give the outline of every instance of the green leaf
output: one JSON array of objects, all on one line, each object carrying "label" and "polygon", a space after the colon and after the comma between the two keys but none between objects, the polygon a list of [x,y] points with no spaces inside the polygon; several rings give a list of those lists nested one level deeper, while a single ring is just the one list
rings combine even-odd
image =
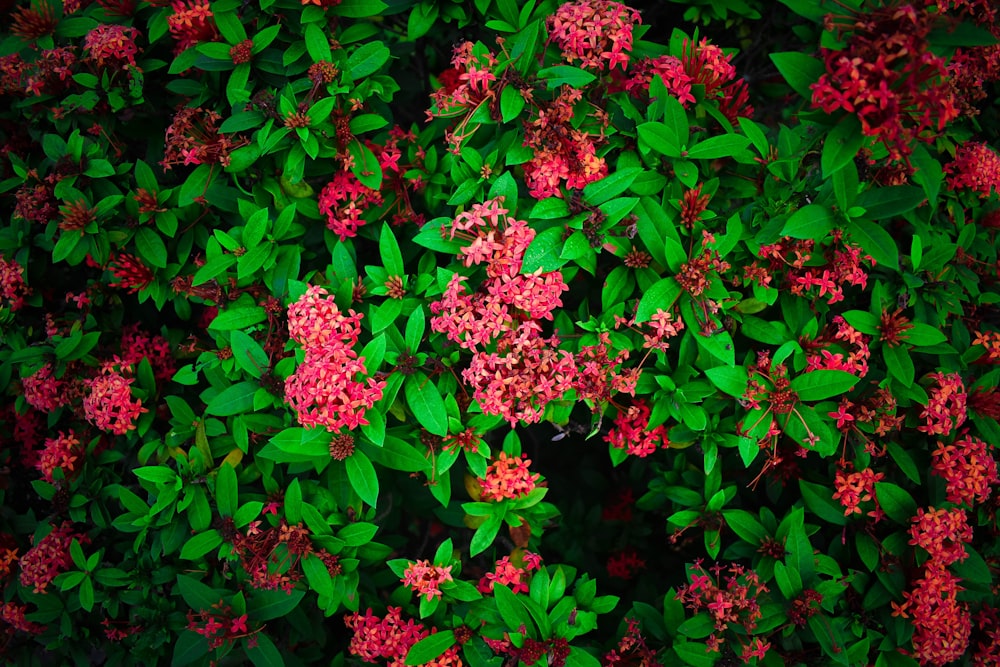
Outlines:
[{"label": "green leaf", "polygon": [[746,368],[742,366],[719,366],[705,371],[706,375],[709,379],[718,389],[731,396],[738,398],[742,397],[746,392],[748,384],[748,373]]},{"label": "green leaf", "polygon": [[203,196],[206,192],[210,184],[210,180],[213,175],[212,165],[206,164],[201,164],[196,167],[194,171],[190,174],[180,188],[178,196],[178,205],[183,207],[194,203],[196,198]]},{"label": "green leaf", "polygon": [[823,238],[833,229],[833,220],[828,207],[815,204],[809,204],[800,208],[787,219],[782,229],[780,235],[800,239],[814,239],[818,240]]},{"label": "green leaf", "polygon": [[726,134],[707,138],[688,149],[686,157],[690,159],[716,159],[735,156],[746,149],[751,143],[750,139],[744,136],[735,134]]},{"label": "green leaf", "polygon": [[383,11],[389,7],[383,0],[343,0],[340,4],[333,7],[327,11],[331,14],[351,18],[361,18],[379,15]]},{"label": "green leaf", "polygon": [[383,178],[383,173],[380,165],[375,155],[370,149],[355,138],[348,145],[348,150],[354,161],[351,167],[351,172],[363,185],[377,191],[381,186]]},{"label": "green leaf", "polygon": [[396,237],[388,223],[384,223],[380,234],[379,243],[380,255],[383,265],[390,276],[402,276],[404,271],[402,257]]},{"label": "green leaf", "polygon": [[645,292],[640,300],[636,313],[636,322],[647,322],[658,309],[669,310],[681,292],[681,286],[674,277],[661,279]]},{"label": "green leaf", "polygon": [[842,526],[847,524],[843,506],[833,499],[831,489],[825,486],[800,479],[799,483],[800,491],[804,505],[811,512],[821,519],[831,524]]},{"label": "green leaf", "polygon": [[892,376],[899,380],[904,385],[908,387],[913,384],[915,373],[914,364],[905,346],[901,345],[893,346],[883,344],[882,349],[887,368]]},{"label": "green leaf", "polygon": [[508,628],[515,629],[519,628],[523,625],[525,629],[525,634],[531,634],[534,629],[534,624],[528,611],[515,594],[508,588],[496,581],[492,588],[496,604],[501,617]]},{"label": "green leaf", "polygon": [[246,381],[229,386],[209,401],[206,407],[206,414],[218,416],[230,416],[246,412],[252,412],[254,404],[253,397],[260,386],[255,383]]},{"label": "green leaf", "polygon": [[470,545],[470,556],[475,556],[484,551],[492,544],[502,525],[502,514],[493,514],[482,524],[477,528],[472,538]]},{"label": "green leaf", "polygon": [[744,510],[733,509],[731,510],[723,510],[723,517],[727,526],[741,539],[750,544],[755,546],[759,546],[763,539],[768,536],[766,531],[757,518],[750,513]]},{"label": "green leaf", "polygon": [[256,646],[249,646],[249,641],[245,651],[247,656],[256,667],[284,667],[285,663],[284,658],[282,654],[268,635],[263,632],[258,632],[253,635],[256,643]]},{"label": "green leaf", "polygon": [[448,417],[444,402],[436,385],[423,372],[417,372],[405,378],[404,393],[408,404],[416,419],[418,424],[434,435],[444,436],[448,435]]},{"label": "green leaf", "polygon": [[223,463],[219,468],[216,478],[215,485],[215,495],[217,508],[220,514],[224,517],[232,517],[238,509],[238,485],[235,470],[229,463]]},{"label": "green leaf", "polygon": [[171,662],[171,667],[184,667],[198,661],[209,652],[208,644],[205,638],[201,635],[189,630],[184,630],[179,634],[175,644]]},{"label": "green leaf", "polygon": [[347,64],[347,74],[351,79],[356,81],[361,78],[375,73],[390,59],[390,50],[381,42],[375,41],[363,44],[349,56]]},{"label": "green leaf", "polygon": [[848,372],[840,370],[817,370],[801,374],[793,379],[790,384],[790,388],[797,394],[800,401],[816,401],[839,395],[848,392],[859,381],[858,377]]},{"label": "green leaf", "polygon": [[260,344],[248,334],[238,329],[233,329],[230,334],[230,342],[235,363],[248,374],[255,378],[260,378],[263,371],[269,367],[269,359]]},{"label": "green leaf", "polygon": [[247,39],[247,34],[240,20],[234,11],[218,11],[214,13],[214,21],[220,33],[229,45],[235,45]]},{"label": "green leaf", "polygon": [[826,137],[822,150],[821,165],[824,178],[829,178],[852,161],[866,139],[862,132],[860,122],[855,115],[848,115],[840,121]]},{"label": "green leaf", "polygon": [[899,486],[888,482],[876,482],[875,487],[875,496],[884,513],[895,521],[902,524],[909,524],[911,518],[916,516],[917,504],[909,493]]},{"label": "green leaf", "polygon": [[456,643],[454,632],[450,630],[440,631],[425,638],[412,645],[407,653],[405,660],[405,665],[412,666],[422,665],[430,662],[441,655]]},{"label": "green leaf", "polygon": [[379,482],[375,469],[368,457],[362,451],[356,450],[353,454],[346,459],[345,463],[348,478],[354,490],[363,501],[372,507],[376,506],[379,490]]},{"label": "green leaf", "polygon": [[310,56],[314,62],[324,61],[328,62],[332,61],[332,55],[328,38],[323,30],[313,23],[305,25],[304,38],[307,50]]},{"label": "green leaf", "polygon": [[560,269],[567,261],[560,256],[564,245],[562,237],[564,230],[560,227],[552,227],[538,233],[525,251],[522,263],[521,273],[530,274],[540,269],[544,272],[550,272]]},{"label": "green leaf", "polygon": [[847,228],[852,240],[860,246],[864,252],[872,257],[878,265],[884,266],[894,271],[899,271],[898,247],[890,234],[880,226],[874,223],[862,220],[852,220]]},{"label": "green leaf", "polygon": [[859,194],[855,204],[866,209],[865,217],[878,222],[887,222],[894,218],[918,207],[926,199],[922,188],[908,185],[897,185],[893,186],[872,188]]},{"label": "green leaf", "polygon": [[218,314],[208,328],[220,331],[238,330],[246,329],[267,319],[267,314],[263,307],[257,306],[240,307],[224,310]]},{"label": "green leaf", "polygon": [[911,328],[904,332],[902,336],[909,343],[918,347],[938,345],[948,340],[946,334],[936,327],[921,323],[913,323]]},{"label": "green leaf", "polygon": [[770,58],[790,86],[800,95],[807,100],[812,100],[812,92],[809,87],[817,81],[825,72],[823,61],[797,51],[794,52],[783,52],[770,54]]},{"label": "green leaf", "polygon": [[582,88],[596,80],[596,76],[590,72],[577,67],[566,65],[559,65],[539,70],[537,75],[541,78],[547,80],[547,87],[550,91],[563,85],[568,85],[574,88]]},{"label": "green leaf", "polygon": [[677,158],[681,157],[681,140],[677,135],[675,130],[666,124],[657,122],[647,122],[636,127],[640,142],[640,148],[644,144],[653,150],[665,156]]},{"label": "green leaf", "polygon": [[524,99],[517,88],[513,86],[505,86],[502,91],[500,101],[501,118],[503,123],[508,123],[515,119],[519,116],[525,105]]},{"label": "green leaf", "polygon": [[197,534],[186,541],[180,553],[180,558],[184,560],[196,560],[213,550],[217,548],[222,544],[223,540],[222,536],[218,530],[213,529],[211,530]]},{"label": "green leaf", "polygon": [[329,446],[332,439],[332,434],[324,429],[308,429],[296,427],[285,429],[271,438],[269,442],[281,451],[298,454],[307,458],[329,456]]},{"label": "green leaf", "polygon": [[303,573],[306,575],[310,588],[322,597],[332,597],[334,590],[333,581],[329,571],[325,564],[319,557],[314,554],[308,554],[301,561]]},{"label": "green leaf", "polygon": [[285,616],[293,611],[305,595],[305,590],[295,589],[289,592],[280,589],[276,590],[262,590],[254,589],[248,603],[248,614],[251,620],[258,622],[262,622]]},{"label": "green leaf", "polygon": [[625,192],[642,172],[642,168],[632,167],[614,171],[606,177],[585,186],[583,192],[584,200],[593,205],[598,206]]}]

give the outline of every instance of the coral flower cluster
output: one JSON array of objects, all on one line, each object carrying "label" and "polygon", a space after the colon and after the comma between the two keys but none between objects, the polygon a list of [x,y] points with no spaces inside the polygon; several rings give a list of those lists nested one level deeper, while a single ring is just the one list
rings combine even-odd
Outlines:
[{"label": "coral flower cluster", "polygon": [[385,382],[368,376],[363,357],[359,357],[353,348],[358,339],[362,315],[350,310],[345,314],[337,306],[332,296],[322,287],[312,286],[288,308],[289,335],[302,346],[305,353],[304,362],[285,381],[285,397],[296,413],[300,424],[309,427],[322,426],[331,432],[353,429],[369,423],[363,415],[382,397]]}]

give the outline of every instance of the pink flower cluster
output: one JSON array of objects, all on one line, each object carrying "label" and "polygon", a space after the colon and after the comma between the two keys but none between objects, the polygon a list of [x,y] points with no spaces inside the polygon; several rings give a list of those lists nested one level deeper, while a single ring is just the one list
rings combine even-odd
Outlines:
[{"label": "pink flower cluster", "polygon": [[494,582],[509,587],[513,593],[528,593],[529,587],[530,573],[539,570],[541,566],[541,556],[531,552],[525,552],[523,556],[523,565],[519,567],[513,564],[508,555],[496,561],[494,571],[485,574],[477,584],[477,589],[484,594],[492,593]]},{"label": "pink flower cluster", "polygon": [[44,593],[49,583],[60,574],[68,570],[72,564],[70,553],[70,545],[75,538],[82,545],[89,543],[89,538],[75,531],[71,522],[65,521],[49,533],[23,555],[19,562],[21,570],[19,578],[21,585],[32,588],[35,593]]},{"label": "pink flower cluster", "polygon": [[25,616],[27,609],[27,605],[21,605],[11,601],[0,606],[0,621],[3,621],[16,630],[35,635],[40,634],[46,630],[45,626],[40,624],[28,621]]},{"label": "pink flower cluster", "polygon": [[0,299],[5,301],[4,305],[14,311],[23,307],[24,299],[30,292],[29,288],[25,285],[22,266],[15,261],[6,259],[0,256]]},{"label": "pink flower cluster", "polygon": [[486,501],[499,501],[505,499],[518,499],[528,494],[535,489],[540,474],[531,474],[529,467],[532,460],[519,456],[509,456],[504,452],[500,452],[499,456],[487,469],[485,477],[478,480],[482,488],[481,500]]},{"label": "pink flower cluster", "polygon": [[121,373],[108,368],[102,374],[84,381],[84,385],[90,390],[83,400],[83,408],[86,419],[99,428],[116,435],[123,435],[136,428],[135,421],[141,414],[148,411],[139,399],[132,400],[131,388],[134,378],[127,378]]},{"label": "pink flower cluster", "polygon": [[[769,590],[755,571],[738,564],[731,564],[727,567],[717,563],[706,571],[698,558],[690,569],[691,583],[680,587],[675,597],[694,613],[706,611],[714,623],[714,632],[705,640],[708,651],[720,651],[724,632],[731,626],[741,626],[747,635],[753,631],[762,615],[757,596]],[[754,637],[747,644],[743,644],[743,658],[747,663],[751,657],[763,658],[770,646],[769,642]]]},{"label": "pink flower cluster", "polygon": [[[521,420],[531,423],[539,421],[548,402],[558,399],[571,388],[576,369],[572,354],[557,350],[558,338],[543,338],[536,319],[551,319],[552,310],[562,305],[560,294],[567,289],[560,272],[537,272],[527,275],[520,274],[525,251],[535,236],[526,222],[509,217],[500,198],[477,204],[457,216],[450,226],[449,236],[470,239],[470,244],[462,248],[460,256],[467,266],[485,263],[487,279],[483,288],[472,294],[466,293],[463,283],[466,279],[456,274],[451,279],[441,299],[431,304],[431,328],[475,353],[469,367],[463,371],[463,378],[474,388],[474,395],[485,413],[501,415],[514,426]],[[487,352],[483,348],[495,342],[495,351]],[[530,319],[514,327],[516,320]]]},{"label": "pink flower cluster", "polygon": [[[414,644],[431,634],[422,624],[411,619],[403,620],[400,607],[388,607],[384,618],[373,615],[372,609],[368,608],[363,616],[358,612],[344,616],[345,625],[354,632],[349,644],[350,653],[369,663],[378,663],[382,660],[386,660],[387,667],[404,667],[406,654]],[[439,657],[427,663],[423,667],[461,667],[462,663],[458,653],[458,646],[452,646]]]},{"label": "pink flower cluster", "polygon": [[964,589],[960,584],[961,580],[947,569],[949,565],[967,559],[964,544],[971,542],[973,534],[964,509],[935,509],[931,507],[926,511],[921,507],[912,521],[909,545],[918,546],[927,551],[929,558],[925,564],[923,576],[914,580],[912,590],[903,593],[905,601],[900,605],[893,603],[894,615],[913,618],[912,656],[922,665],[944,665],[962,657],[968,648],[971,632],[971,616],[967,603],[957,601],[958,593]]},{"label": "pink flower cluster", "polygon": [[51,412],[66,404],[67,400],[66,392],[66,381],[53,377],[53,367],[51,363],[47,363],[29,376],[22,378],[22,385],[25,398],[29,405],[42,412]]},{"label": "pink flower cluster", "polygon": [[975,503],[985,503],[990,497],[993,487],[1000,483],[996,461],[989,451],[991,447],[981,439],[967,435],[950,445],[940,441],[932,454],[932,472],[946,480],[947,501],[958,504],[963,503],[971,507]]},{"label": "pink flower cluster", "polygon": [[367,222],[361,217],[366,210],[382,204],[382,196],[380,192],[363,185],[351,171],[339,171],[334,174],[333,179],[324,187],[319,196],[319,211],[327,217],[327,227],[343,241],[357,235],[357,229]]},{"label": "pink flower cluster", "polygon": [[944,166],[944,170],[948,174],[947,181],[950,190],[969,189],[976,193],[981,199],[988,199],[994,191],[1000,192],[1000,156],[985,144],[971,141],[962,144],[957,148],[954,161]]},{"label": "pink flower cluster", "polygon": [[428,601],[436,598],[440,599],[443,594],[440,588],[440,584],[453,581],[451,573],[452,566],[439,566],[431,564],[428,560],[424,559],[412,563],[407,567],[401,580],[404,586],[421,595],[425,595]]},{"label": "pink flower cluster", "polygon": [[289,335],[303,346],[305,353],[304,361],[285,382],[286,399],[295,411],[301,424],[307,427],[323,426],[331,432],[353,428],[370,423],[363,416],[382,396],[385,382],[368,376],[363,357],[359,357],[353,348],[358,339],[362,315],[350,310],[346,315],[340,311],[331,295],[322,287],[312,286],[295,302],[289,306]]},{"label": "pink flower cluster", "polygon": [[135,57],[139,51],[135,41],[141,35],[135,28],[118,25],[101,24],[88,32],[84,39],[84,47],[89,53],[89,57],[101,68],[107,66],[122,67],[126,64],[135,66]]},{"label": "pink flower cluster", "polygon": [[[449,117],[461,115],[474,108],[485,99],[496,79],[493,69],[498,63],[496,57],[489,51],[480,54],[474,53],[475,45],[472,41],[464,41],[455,46],[451,60],[452,68],[444,72],[439,78],[443,86],[431,94],[432,105],[427,112],[427,120],[437,117]],[[460,141],[466,137],[452,135],[452,141]]]},{"label": "pink flower cluster", "polygon": [[538,110],[537,114],[525,126],[524,145],[532,150],[532,158],[524,166],[524,178],[532,197],[539,199],[553,196],[562,197],[562,185],[571,190],[579,189],[606,176],[608,172],[606,161],[598,153],[599,146],[603,141],[608,119],[600,110],[588,110],[596,119],[597,127],[591,132],[577,122],[577,103],[583,98],[580,90],[565,86],[556,98]]},{"label": "pink flower cluster", "polygon": [[920,418],[925,419],[926,423],[917,427],[919,431],[933,435],[948,435],[963,424],[967,415],[966,411],[967,395],[961,376],[957,373],[938,373],[929,374],[930,379],[936,383],[930,387],[928,393],[929,397],[927,407],[920,413]]},{"label": "pink flower cluster", "polygon": [[669,447],[669,440],[667,430],[662,424],[650,429],[649,422],[651,411],[647,403],[641,399],[637,399],[631,406],[619,412],[610,431],[603,439],[617,449],[626,449],[628,454],[643,458],[653,453],[658,449]]},{"label": "pink flower cluster", "polygon": [[44,447],[35,466],[42,474],[44,480],[50,483],[54,482],[53,473],[57,468],[62,469],[64,475],[68,477],[75,471],[77,460],[84,454],[80,442],[71,429],[67,434],[59,433],[58,437],[45,440]]},{"label": "pink flower cluster", "polygon": [[231,607],[220,601],[212,606],[211,610],[202,610],[196,613],[190,609],[187,613],[187,630],[203,636],[207,641],[210,650],[214,650],[227,646],[231,646],[237,638],[248,637],[247,643],[250,648],[256,645],[256,631],[250,632],[247,625],[248,615],[244,614],[237,615]]},{"label": "pink flower cluster", "polygon": [[627,52],[631,50],[633,28],[642,21],[639,12],[621,3],[604,0],[577,0],[562,4],[546,21],[551,40],[560,47],[564,61],[572,64],[580,60],[582,68],[598,70],[620,68],[624,70],[628,62]]}]

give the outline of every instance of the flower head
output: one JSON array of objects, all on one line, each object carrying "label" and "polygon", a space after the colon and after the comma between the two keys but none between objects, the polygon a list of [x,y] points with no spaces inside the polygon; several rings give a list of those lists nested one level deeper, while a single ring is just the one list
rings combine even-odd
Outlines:
[{"label": "flower head", "polygon": [[127,378],[119,372],[110,370],[83,382],[90,391],[83,399],[84,412],[86,419],[99,428],[115,435],[123,435],[136,428],[135,421],[141,414],[148,411],[139,399],[132,400],[131,389],[134,378]]},{"label": "flower head", "polygon": [[439,587],[443,583],[453,581],[451,573],[451,566],[439,566],[431,564],[428,560],[420,560],[410,564],[406,569],[401,580],[404,585],[420,595],[426,595],[426,599],[429,601],[435,598],[441,598],[443,594]]},{"label": "flower head", "polygon": [[535,489],[536,483],[540,479],[540,474],[531,474],[529,467],[532,461],[521,456],[509,456],[504,452],[500,452],[498,458],[487,469],[485,478],[479,479],[482,490],[481,498],[485,501],[521,498]]}]

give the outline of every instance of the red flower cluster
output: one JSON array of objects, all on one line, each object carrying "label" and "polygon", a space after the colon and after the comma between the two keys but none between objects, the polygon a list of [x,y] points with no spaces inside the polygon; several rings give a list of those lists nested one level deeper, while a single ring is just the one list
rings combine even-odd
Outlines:
[{"label": "red flower cluster", "polygon": [[965,504],[971,507],[977,502],[983,503],[988,500],[994,485],[1000,484],[996,461],[990,453],[988,444],[980,439],[968,435],[950,445],[940,441],[932,454],[932,472],[946,480],[947,501],[958,504]]},{"label": "red flower cluster", "polygon": [[609,576],[622,579],[627,581],[632,579],[640,572],[646,569],[647,565],[645,560],[638,556],[638,554],[632,547],[616,551],[607,559],[606,568]]},{"label": "red flower cluster", "polygon": [[0,255],[0,299],[0,303],[14,312],[24,306],[24,298],[31,293],[24,281],[24,268],[14,260],[8,261]]},{"label": "red flower cluster", "polygon": [[482,501],[499,501],[505,499],[511,499],[515,500],[528,494],[534,490],[540,475],[531,473],[529,469],[532,460],[519,456],[509,456],[504,452],[500,452],[496,460],[487,468],[485,477],[478,480],[482,489],[481,496]]},{"label": "red flower cluster", "polygon": [[497,342],[495,352],[475,352],[468,367],[462,371],[462,378],[473,390],[473,395],[484,413],[502,416],[512,427],[523,421],[530,424],[540,422],[548,403],[562,398],[572,387],[577,370],[572,353],[558,349],[559,339],[554,336],[546,339],[541,336],[541,328],[534,320],[520,323],[516,330],[505,333]]},{"label": "red flower cluster", "polygon": [[653,650],[648,647],[640,629],[640,623],[636,618],[626,617],[627,629],[615,649],[602,656],[601,663],[602,667],[624,667],[628,666],[643,667],[657,667],[662,664]]},{"label": "red flower cluster", "polygon": [[839,500],[841,504],[845,508],[844,515],[861,514],[862,510],[860,506],[861,502],[875,501],[875,508],[866,515],[877,521],[884,515],[878,504],[875,492],[875,484],[885,478],[884,472],[875,472],[870,468],[849,473],[842,469],[837,470],[834,482],[836,490],[832,497],[835,500]]},{"label": "red flower cluster", "polygon": [[626,449],[628,454],[643,458],[653,453],[658,449],[670,447],[667,429],[662,424],[650,429],[649,422],[651,411],[645,400],[636,399],[631,406],[619,412],[610,431],[604,436],[604,440],[617,449]]},{"label": "red flower cluster", "polygon": [[[694,613],[706,611],[714,622],[714,632],[705,640],[708,651],[720,651],[724,632],[731,626],[739,626],[748,634],[753,631],[762,615],[758,601],[758,596],[769,591],[755,571],[738,564],[730,564],[728,568],[718,563],[710,568],[712,576],[703,567],[699,558],[689,570],[692,583],[680,587],[675,597]],[[755,637],[747,644],[741,644],[744,650],[762,658],[771,645]],[[722,572],[726,572],[724,585],[722,577]]]},{"label": "red flower cluster", "polygon": [[44,447],[35,466],[42,474],[44,480],[50,483],[54,482],[53,473],[57,468],[62,469],[64,476],[69,477],[76,469],[76,463],[83,453],[83,449],[80,442],[71,429],[68,434],[59,433],[58,437],[45,439]]},{"label": "red flower cluster", "polygon": [[123,435],[136,428],[135,421],[141,414],[148,411],[139,399],[132,400],[131,388],[134,378],[125,377],[122,373],[107,369],[96,377],[84,380],[84,385],[90,390],[83,400],[83,408],[86,419],[99,428],[115,435]]},{"label": "red flower cluster", "polygon": [[929,560],[925,563],[923,577],[914,580],[912,590],[904,593],[904,602],[900,605],[893,603],[894,615],[911,618],[915,630],[912,639],[913,649],[912,656],[922,665],[944,665],[961,657],[967,650],[971,633],[971,615],[966,604],[957,600],[958,593],[964,589],[960,585],[960,579],[948,570],[946,566],[965,560],[967,556],[964,545],[972,540],[972,528],[968,525],[965,509],[944,510],[931,507],[926,511],[921,507],[912,521],[909,544],[921,547],[929,553]]},{"label": "red flower cluster", "polygon": [[443,594],[439,587],[442,583],[454,581],[451,572],[452,566],[439,566],[431,564],[428,560],[424,559],[412,563],[407,567],[401,580],[405,586],[420,595],[425,595],[428,601],[436,598],[440,599]]},{"label": "red flower cluster", "polygon": [[135,28],[116,25],[100,24],[88,33],[84,39],[84,47],[89,53],[89,57],[101,69],[108,67],[122,68],[126,65],[136,66],[135,56],[140,52],[135,42],[141,35]]},{"label": "red flower cluster", "polygon": [[564,86],[559,95],[549,103],[540,103],[538,113],[525,126],[524,145],[532,149],[532,159],[524,165],[524,177],[531,196],[537,199],[562,196],[562,185],[571,190],[579,189],[608,175],[608,167],[604,159],[598,153],[598,148],[603,139],[608,120],[601,110],[589,106],[590,114],[597,119],[596,133],[587,131],[586,127],[578,124],[577,104],[583,98],[580,90]]},{"label": "red flower cluster", "polygon": [[541,557],[537,554],[530,552],[523,552],[523,565],[519,567],[513,564],[510,557],[506,556],[496,561],[494,571],[485,574],[476,585],[480,593],[487,594],[492,592],[494,582],[509,587],[513,593],[528,593],[529,587],[530,573],[539,570],[541,566]]},{"label": "red flower cluster", "polygon": [[356,236],[358,228],[364,225],[366,221],[361,217],[367,209],[381,205],[383,200],[380,192],[364,185],[349,171],[338,171],[333,175],[333,180],[324,187],[319,196],[319,211],[327,217],[327,227],[343,241]]},{"label": "red flower cluster", "polygon": [[27,605],[22,605],[12,601],[0,606],[0,620],[7,624],[15,630],[34,635],[42,634],[46,629],[46,626],[33,622],[27,621],[25,615],[27,611]]},{"label": "red flower cluster", "polygon": [[920,413],[920,418],[925,419],[926,423],[917,427],[919,431],[933,435],[947,435],[962,425],[966,418],[967,394],[961,376],[957,373],[938,373],[928,375],[936,384],[930,387],[928,392],[929,396],[928,403],[924,410]]},{"label": "red flower cluster", "polygon": [[30,406],[41,412],[52,412],[66,405],[68,398],[66,394],[66,382],[53,376],[52,364],[49,362],[27,377],[21,379],[21,385],[24,389],[24,398]]},{"label": "red flower cluster", "polygon": [[[220,531],[226,539],[230,540],[243,570],[250,576],[250,583],[253,587],[264,590],[274,590],[281,589],[289,593],[302,577],[301,560],[308,556],[315,556],[322,561],[331,577],[342,575],[342,567],[337,556],[313,545],[308,529],[301,524],[290,525],[282,519],[278,525],[260,530],[261,520],[252,521],[243,534],[233,528],[231,519],[224,519]],[[276,504],[270,502],[269,506],[276,514]],[[269,512],[265,506],[264,515]]]},{"label": "red flower cluster", "polygon": [[66,521],[53,529],[21,557],[19,563],[21,570],[19,578],[21,585],[29,587],[36,593],[45,593],[48,586],[58,575],[68,570],[71,566],[70,545],[75,538],[82,546],[90,542],[88,537],[75,531],[72,522]]},{"label": "red flower cluster", "polygon": [[929,10],[911,5],[892,4],[867,13],[859,14],[834,27],[851,31],[843,50],[821,49],[827,71],[813,86],[812,105],[831,115],[840,109],[858,116],[864,135],[874,137],[885,145],[892,160],[905,160],[912,150],[910,145],[915,139],[932,140],[959,112],[947,81],[946,62],[930,50],[928,40],[936,15]]},{"label": "red flower cluster", "polygon": [[214,20],[214,16],[208,0],[173,0],[170,5],[174,13],[167,19],[170,32],[176,42],[175,53],[179,53],[200,43],[216,41],[219,35]]},{"label": "red flower cluster", "polygon": [[359,357],[353,348],[358,339],[362,315],[350,310],[345,316],[338,308],[332,296],[322,287],[310,286],[298,300],[288,307],[289,335],[303,346],[305,353],[304,361],[285,382],[285,397],[296,413],[300,424],[307,427],[323,426],[330,432],[353,428],[370,423],[363,416],[381,398],[386,382],[368,377],[363,357]]},{"label": "red flower cluster", "polygon": [[252,647],[256,645],[256,636],[257,631],[249,632],[247,626],[248,614],[236,616],[232,608],[221,600],[212,606],[211,610],[203,610],[196,612],[188,609],[187,616],[187,629],[205,637],[208,642],[209,649],[213,650],[232,645],[237,638],[248,637],[248,646]]},{"label": "red flower cluster", "polygon": [[[438,78],[442,86],[431,94],[431,106],[426,112],[428,120],[437,117],[451,117],[470,112],[488,97],[495,94],[491,87],[497,80],[492,70],[498,63],[494,54],[487,50],[480,51],[473,42],[465,41],[455,46],[451,61],[452,67],[442,73]],[[468,136],[461,133],[466,124],[464,120],[451,135],[451,142],[459,142]]]},{"label": "red flower cluster", "polygon": [[563,59],[570,64],[580,61],[581,67],[601,71],[606,67],[612,70],[617,66],[624,70],[628,62],[627,52],[631,50],[633,28],[642,22],[639,12],[623,4],[606,0],[578,0],[562,4],[546,21],[551,41],[555,42],[561,50]]},{"label": "red flower cluster", "polygon": [[130,293],[134,294],[146,289],[154,282],[154,275],[151,269],[145,265],[141,259],[129,253],[118,252],[109,264],[109,269],[115,278],[109,284],[125,290]]},{"label": "red flower cluster", "polygon": [[944,171],[948,174],[947,181],[948,188],[952,190],[969,189],[977,193],[980,199],[988,199],[994,191],[1000,192],[1000,156],[985,144],[971,141],[962,144],[956,149],[955,160],[944,167]]},{"label": "red flower cluster", "polygon": [[185,108],[178,110],[165,134],[165,147],[164,158],[159,164],[166,170],[177,164],[189,165],[212,164],[217,163],[225,167],[230,164],[230,152],[246,143],[246,140],[234,142],[219,132],[218,127],[221,116],[216,112],[199,108]]},{"label": "red flower cluster", "polygon": [[[388,607],[384,618],[373,615],[372,609],[368,608],[363,616],[357,612],[343,616],[346,626],[354,632],[349,645],[350,653],[369,663],[377,663],[384,659],[388,667],[404,667],[406,654],[415,643],[432,634],[421,624],[411,619],[403,620],[400,607]],[[462,663],[458,655],[458,646],[452,646],[439,657],[425,664],[425,667],[461,667]]]}]

